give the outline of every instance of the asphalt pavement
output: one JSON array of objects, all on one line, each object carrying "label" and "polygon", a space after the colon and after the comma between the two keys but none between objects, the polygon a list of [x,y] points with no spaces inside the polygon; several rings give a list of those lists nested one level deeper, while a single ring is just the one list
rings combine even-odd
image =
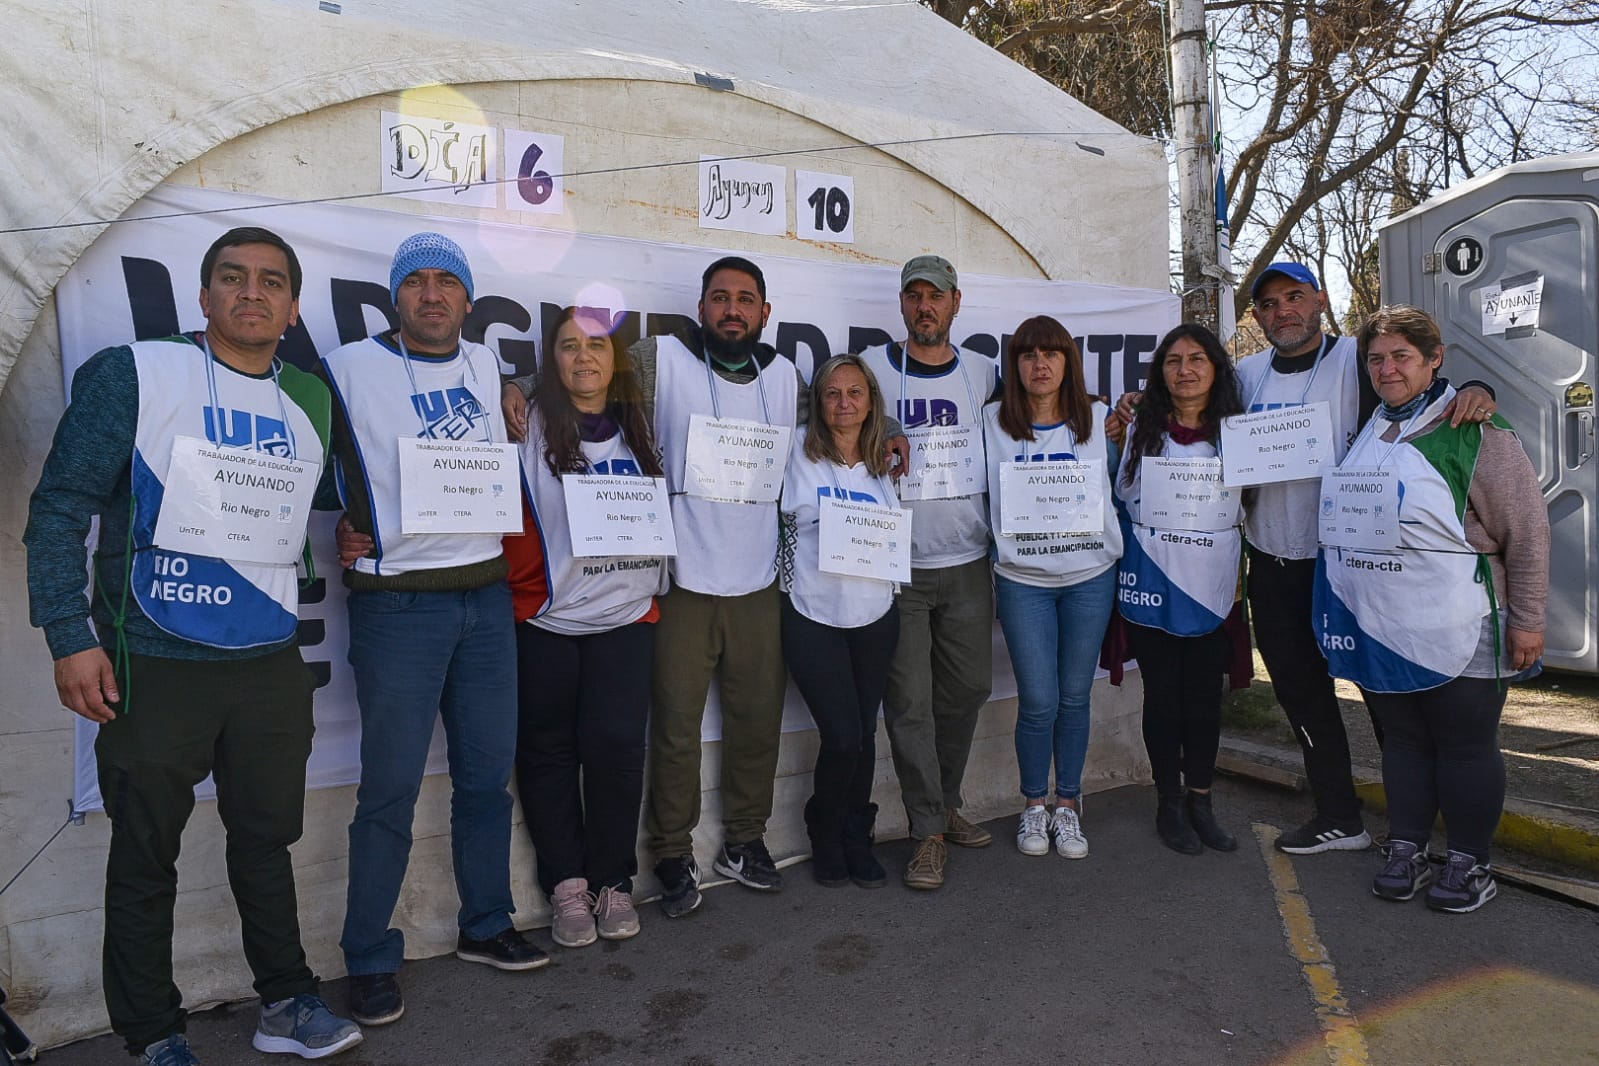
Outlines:
[{"label": "asphalt pavement", "polygon": [[[1599,1064],[1599,911],[1508,885],[1477,913],[1455,916],[1378,900],[1368,890],[1379,856],[1372,850],[1288,858],[1265,842],[1308,816],[1304,796],[1228,777],[1217,785],[1217,810],[1241,838],[1238,852],[1187,857],[1164,849],[1153,832],[1154,790],[1131,786],[1087,797],[1084,824],[1092,852],[1087,860],[1021,856],[1013,845],[1013,818],[992,822],[993,847],[953,851],[944,889],[913,893],[897,881],[910,847],[903,839],[879,846],[893,878],[884,890],[818,887],[805,861],[786,866],[784,891],[770,896],[732,885],[709,889],[698,913],[673,921],[646,903],[639,937],[572,950],[551,946],[545,930],[533,934],[553,954],[552,966],[511,975],[446,957],[407,963],[401,975],[409,1011],[399,1023],[369,1030],[364,1044],[333,1060],[344,1066],[458,1064],[734,1066],[747,1063],[887,1066],[941,1064],[1335,1064],[1355,1066]],[[189,1037],[205,1066],[269,1063],[249,1047],[255,1004],[206,1011],[190,1018]],[[128,1062],[117,1039],[105,1036],[43,1053],[47,1066]],[[331,1005],[344,1009],[344,981],[324,987]]]}]

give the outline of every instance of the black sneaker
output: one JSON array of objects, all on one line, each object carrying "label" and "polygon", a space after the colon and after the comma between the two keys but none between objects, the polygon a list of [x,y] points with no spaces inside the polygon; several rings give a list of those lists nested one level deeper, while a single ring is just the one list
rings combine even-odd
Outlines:
[{"label": "black sneaker", "polygon": [[698,885],[699,875],[697,864],[692,856],[664,858],[657,862],[654,872],[663,889],[661,904],[663,912],[670,918],[685,916],[698,908],[702,900]]},{"label": "black sneaker", "polygon": [[349,1005],[351,1018],[361,1026],[379,1026],[392,1023],[403,1016],[405,1007],[399,983],[395,974],[390,973],[350,976]]},{"label": "black sneaker", "polygon": [[1395,901],[1408,901],[1433,881],[1433,872],[1425,851],[1410,841],[1390,839],[1382,848],[1386,861],[1372,883],[1372,893],[1380,898]]},{"label": "black sneaker", "polygon": [[491,937],[481,940],[472,938],[463,932],[458,937],[456,957],[464,961],[480,963],[505,971],[524,971],[543,967],[550,962],[548,955],[525,938],[524,934],[513,928],[508,928]]},{"label": "black sneaker", "polygon": [[1478,862],[1474,856],[1450,849],[1444,868],[1427,894],[1426,903],[1431,910],[1450,913],[1470,913],[1496,897],[1497,887],[1489,866]]},{"label": "black sneaker", "polygon": [[742,844],[725,843],[713,865],[714,870],[752,889],[770,892],[780,891],[782,887],[782,878],[761,837]]},{"label": "black sneaker", "polygon": [[1295,855],[1312,854],[1335,850],[1362,850],[1371,846],[1371,838],[1359,822],[1340,825],[1318,815],[1301,827],[1281,834],[1275,844],[1278,850]]}]

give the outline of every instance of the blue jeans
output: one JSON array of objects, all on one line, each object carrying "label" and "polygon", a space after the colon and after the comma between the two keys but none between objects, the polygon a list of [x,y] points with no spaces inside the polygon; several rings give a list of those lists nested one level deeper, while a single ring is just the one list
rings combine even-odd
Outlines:
[{"label": "blue jeans", "polygon": [[1090,729],[1090,694],[1101,646],[1112,609],[1117,569],[1114,565],[1100,575],[1072,586],[1057,588],[1034,587],[995,574],[996,604],[1018,687],[1018,714],[1015,741],[1022,793],[1027,799],[1041,801],[1048,791],[1050,766],[1053,757],[1057,796],[1070,799],[1079,797]]},{"label": "blue jeans", "polygon": [[516,664],[513,607],[505,581],[474,590],[441,592],[352,591],[349,597],[349,660],[354,672],[362,726],[360,782],[355,816],[350,826],[347,909],[341,944],[351,976],[397,972],[404,957],[404,933],[389,926],[410,857],[413,816],[436,718],[443,716],[451,782],[452,859],[460,906],[457,924],[468,937],[485,939],[513,926],[509,866],[512,802],[508,789],[517,741]]}]

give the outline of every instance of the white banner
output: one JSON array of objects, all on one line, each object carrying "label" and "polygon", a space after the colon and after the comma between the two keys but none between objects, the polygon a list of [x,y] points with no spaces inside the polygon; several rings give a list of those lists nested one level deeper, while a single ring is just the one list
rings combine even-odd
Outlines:
[{"label": "white banner", "polygon": [[[110,226],[69,271],[55,292],[66,377],[100,348],[204,327],[196,297],[201,257],[214,238],[235,225],[265,226],[292,243],[304,267],[300,325],[291,330],[279,351],[287,361],[309,367],[319,353],[397,324],[387,290],[392,252],[403,238],[427,228],[445,233],[461,244],[473,268],[476,301],[465,334],[497,351],[505,372],[525,373],[535,366],[535,341],[562,306],[574,304],[602,310],[615,322],[618,342],[672,329],[695,315],[701,272],[721,251],[459,218],[436,218],[335,204],[291,205],[215,190],[163,185],[129,210],[127,221]],[[952,338],[965,349],[994,355],[1023,318],[1042,313],[1057,316],[1080,341],[1089,391],[1113,397],[1142,384],[1155,343],[1180,318],[1179,302],[1167,292],[962,274],[963,305]],[[773,312],[763,337],[808,374],[821,359],[903,336],[898,307],[899,267],[821,262],[746,252],[764,269]],[[347,663],[344,594],[332,552],[331,516],[316,515],[310,535],[322,580],[302,597],[300,638],[303,653],[322,683],[316,698],[317,735],[308,774],[311,787],[343,785],[357,781],[359,722]],[[75,801],[82,810],[98,808],[91,759],[80,757]],[[811,729],[809,713],[791,688],[784,730]],[[998,656],[994,699],[1015,694],[1006,660]],[[707,741],[721,736],[714,690],[703,728]],[[430,771],[444,769],[437,736]],[[78,744],[92,743],[93,727],[86,724]]]}]

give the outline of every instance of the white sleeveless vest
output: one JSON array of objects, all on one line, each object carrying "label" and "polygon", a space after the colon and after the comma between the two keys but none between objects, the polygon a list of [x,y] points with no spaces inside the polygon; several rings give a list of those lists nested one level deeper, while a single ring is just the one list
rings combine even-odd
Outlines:
[{"label": "white sleeveless vest", "polygon": [[691,496],[684,491],[686,453],[690,416],[737,418],[794,429],[798,381],[792,364],[779,355],[751,383],[735,384],[718,375],[674,337],[662,336],[657,338],[655,412],[657,440],[662,449],[678,551],[671,568],[676,585],[711,596],[740,596],[766,588],[775,580],[778,533],[778,501],[759,503],[728,503]]},{"label": "white sleeveless vest", "polygon": [[[1445,425],[1415,440],[1389,444],[1378,438],[1392,423],[1374,416],[1339,466],[1346,469],[1378,467],[1393,470],[1400,487],[1400,550],[1393,554],[1324,547],[1317,567],[1312,620],[1331,673],[1375,692],[1410,692],[1435,688],[1459,676],[1474,656],[1490,606],[1487,586],[1477,577],[1487,569],[1465,535],[1463,514],[1481,432],[1476,426],[1452,430]],[[1427,426],[1453,398],[1456,390],[1449,386],[1414,421],[1415,426]],[[1437,447],[1460,461],[1445,471],[1427,454]]]},{"label": "white sleeveless vest", "polygon": [[[927,377],[905,373],[891,362],[887,345],[868,349],[860,354],[877,378],[886,403],[907,430],[925,426],[982,425],[982,410],[999,379],[997,362],[978,353],[956,349],[956,357],[939,376]],[[989,544],[989,520],[982,494],[956,498],[904,501],[912,513],[912,564],[915,569],[940,568],[966,563],[986,556]]]},{"label": "white sleeveless vest", "polygon": [[[1141,465],[1126,487],[1119,472],[1115,480],[1117,498],[1123,502],[1124,550],[1118,573],[1118,609],[1128,621],[1180,636],[1199,636],[1212,632],[1224,623],[1233,606],[1238,589],[1242,537],[1238,528],[1211,532],[1154,529],[1141,523]],[[1218,452],[1213,442],[1202,441],[1184,446],[1163,435],[1160,456],[1171,458],[1214,458]],[[1128,453],[1124,448],[1120,464],[1125,470]]]},{"label": "white sleeveless vest", "polygon": [[[1333,434],[1334,462],[1342,460],[1358,429],[1360,389],[1356,338],[1344,336],[1333,342],[1311,371],[1286,376],[1271,370],[1272,354],[1270,349],[1246,357],[1236,366],[1240,393],[1248,413],[1325,401],[1329,403]],[[1245,531],[1252,546],[1285,559],[1314,559],[1318,547],[1317,513],[1320,497],[1319,479],[1262,485],[1246,494]]]},{"label": "white sleeveless vest", "polygon": [[[152,546],[175,437],[189,436],[233,447],[326,463],[324,440],[310,416],[270,377],[254,378],[211,359],[203,349],[189,342],[150,341],[131,344],[138,381],[139,405],[130,479],[134,501],[132,591],[139,607],[156,626],[173,636],[210,647],[240,649],[277,644],[293,638],[298,622],[298,568],[252,564],[159,549]],[[214,368],[215,407],[206,363]],[[305,515],[296,534],[303,539]],[[283,366],[281,374],[300,373]]]},{"label": "white sleeveless vest", "polygon": [[[1000,403],[989,404],[982,413],[989,474],[989,516],[995,531],[995,573],[1016,582],[1037,587],[1068,587],[1096,576],[1114,565],[1122,552],[1122,534],[1116,518],[1112,493],[1109,446],[1102,427],[1108,408],[1096,401],[1091,410],[1092,435],[1085,441],[1077,443],[1067,423],[1035,431],[1035,441],[1017,442],[999,426]],[[1104,515],[1101,533],[1088,535],[1047,534],[1019,534],[1007,537],[998,533],[1001,509],[1000,462],[1069,461],[1099,459],[1104,467]]]},{"label": "white sleeveless vest", "polygon": [[[549,598],[529,623],[561,634],[580,635],[607,631],[636,621],[649,612],[654,596],[667,590],[666,560],[661,557],[574,557],[565,499],[560,479],[551,473],[544,457],[545,442],[542,423],[535,409],[529,412],[528,438],[520,447],[523,478],[535,525],[527,534],[540,538]],[[579,443],[591,473],[630,476],[642,476],[637,462],[619,430],[610,440]]]},{"label": "white sleeveless vest", "polygon": [[507,437],[499,401],[500,379],[498,359],[487,347],[462,340],[458,354],[444,361],[412,356],[410,376],[400,351],[375,336],[337,348],[322,359],[336,399],[346,413],[360,464],[357,470],[339,469],[341,496],[344,484],[355,477],[365,480],[371,505],[376,558],[359,558],[353,567],[360,572],[382,576],[469,565],[492,559],[502,554],[499,534],[401,534],[399,437],[414,437],[506,443]]},{"label": "white sleeveless vest", "polygon": [[878,620],[892,607],[895,588],[891,581],[822,572],[819,567],[820,543],[819,531],[820,499],[835,498],[892,507],[899,506],[890,478],[870,476],[863,462],[847,468],[828,461],[815,462],[804,455],[804,435],[797,435],[783,488],[784,536],[780,560],[782,587],[798,612],[813,621],[838,628],[857,628]]}]

